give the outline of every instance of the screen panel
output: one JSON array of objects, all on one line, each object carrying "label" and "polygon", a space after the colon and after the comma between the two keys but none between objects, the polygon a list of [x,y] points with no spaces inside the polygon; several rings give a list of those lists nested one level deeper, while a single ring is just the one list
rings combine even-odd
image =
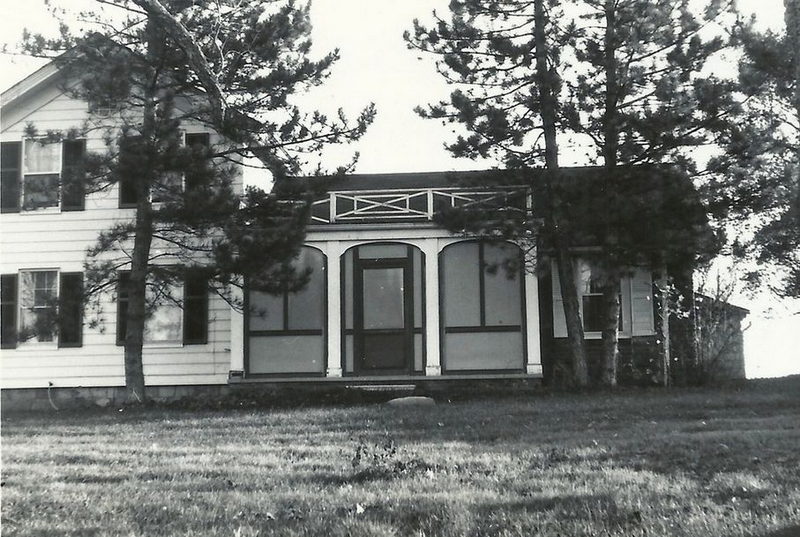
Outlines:
[{"label": "screen panel", "polygon": [[319,330],[323,329],[325,305],[325,283],[324,256],[320,251],[304,246],[297,261],[298,266],[303,269],[310,268],[312,271],[307,285],[295,293],[288,293],[288,330],[314,329]]},{"label": "screen panel", "polygon": [[324,372],[324,340],[323,336],[306,335],[302,336],[290,335],[278,335],[274,336],[251,336],[249,351],[249,373],[258,374],[319,374]]},{"label": "screen panel", "polygon": [[506,263],[519,259],[519,250],[516,246],[506,245],[499,246],[486,244],[484,248],[484,261],[486,266],[494,270],[484,270],[485,311],[485,322],[487,326],[521,325],[521,313],[522,307],[520,277],[519,272],[509,272],[506,267]]},{"label": "screen panel", "polygon": [[283,297],[257,291],[250,291],[249,300],[249,330],[283,330]]},{"label": "screen panel", "polygon": [[443,317],[446,327],[461,326],[480,326],[479,255],[479,246],[477,242],[467,242],[454,244],[444,249],[442,254],[443,276]]},{"label": "screen panel", "polygon": [[524,361],[523,352],[523,341],[521,332],[471,332],[467,333],[455,333],[445,334],[445,367],[447,371],[492,370],[519,370],[523,368]]}]

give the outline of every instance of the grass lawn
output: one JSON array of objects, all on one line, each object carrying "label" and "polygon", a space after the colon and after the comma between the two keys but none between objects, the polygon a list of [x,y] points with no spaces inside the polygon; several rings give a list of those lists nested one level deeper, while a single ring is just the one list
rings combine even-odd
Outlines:
[{"label": "grass lawn", "polygon": [[390,407],[383,405],[282,410],[195,411],[153,410],[64,413],[5,417],[2,423],[2,531],[4,536],[174,535],[179,536],[344,535],[477,536],[493,535],[548,536],[800,536],[800,377],[786,380],[752,382],[740,389],[657,390],[585,395],[548,394],[438,404],[434,407]]}]

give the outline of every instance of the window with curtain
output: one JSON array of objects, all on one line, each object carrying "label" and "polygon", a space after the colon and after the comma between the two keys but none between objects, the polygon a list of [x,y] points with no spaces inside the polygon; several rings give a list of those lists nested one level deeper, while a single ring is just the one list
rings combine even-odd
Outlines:
[{"label": "window with curtain", "polygon": [[85,140],[64,140],[60,142],[35,139],[26,139],[21,142],[3,142],[0,158],[2,187],[2,212],[32,211],[51,208],[66,211],[84,210],[84,170]]}]

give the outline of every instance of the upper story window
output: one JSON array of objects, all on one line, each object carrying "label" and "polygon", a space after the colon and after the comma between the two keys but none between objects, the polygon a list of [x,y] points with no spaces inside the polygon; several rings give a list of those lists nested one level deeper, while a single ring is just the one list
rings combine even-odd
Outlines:
[{"label": "upper story window", "polygon": [[[151,187],[150,198],[151,202],[156,203],[168,202],[174,199],[176,195],[196,186],[199,181],[194,174],[182,174],[178,172],[167,172],[162,174],[158,181]],[[119,205],[121,208],[136,207],[138,196],[136,186],[133,181],[123,179],[120,183]],[[183,133],[183,144],[188,147],[201,149],[210,147],[210,133]]]},{"label": "upper story window", "polygon": [[34,139],[26,139],[21,142],[2,142],[2,161],[2,212],[34,211],[48,209],[71,211],[84,210],[84,183],[83,160],[85,152],[85,140],[67,140],[56,142]]}]

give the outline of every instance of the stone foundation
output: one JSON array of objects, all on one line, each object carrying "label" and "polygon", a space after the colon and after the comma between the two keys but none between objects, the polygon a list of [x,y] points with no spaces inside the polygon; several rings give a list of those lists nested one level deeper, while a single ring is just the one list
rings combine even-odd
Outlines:
[{"label": "stone foundation", "polygon": [[[359,379],[342,379],[338,382],[277,382],[271,381],[226,385],[170,386],[148,386],[147,393],[149,400],[168,406],[177,402],[177,408],[190,408],[293,407],[306,405],[349,404],[382,402],[398,396],[423,395],[452,400],[491,396],[512,396],[529,394],[541,386],[541,378],[493,379],[449,379],[441,377],[435,380],[420,378],[409,379],[401,384]],[[121,407],[125,401],[125,387],[101,387],[97,388],[5,389],[1,391],[3,413],[36,411],[53,412],[59,410]]]},{"label": "stone foundation", "polygon": [[[121,406],[125,400],[125,387],[79,387],[77,388],[32,388],[6,389],[0,390],[0,404],[3,412],[50,411],[83,408],[103,408]],[[198,399],[217,399],[227,396],[230,392],[230,387],[226,385],[207,385],[195,386],[147,386],[148,398],[157,402],[167,403],[191,397]]]}]

